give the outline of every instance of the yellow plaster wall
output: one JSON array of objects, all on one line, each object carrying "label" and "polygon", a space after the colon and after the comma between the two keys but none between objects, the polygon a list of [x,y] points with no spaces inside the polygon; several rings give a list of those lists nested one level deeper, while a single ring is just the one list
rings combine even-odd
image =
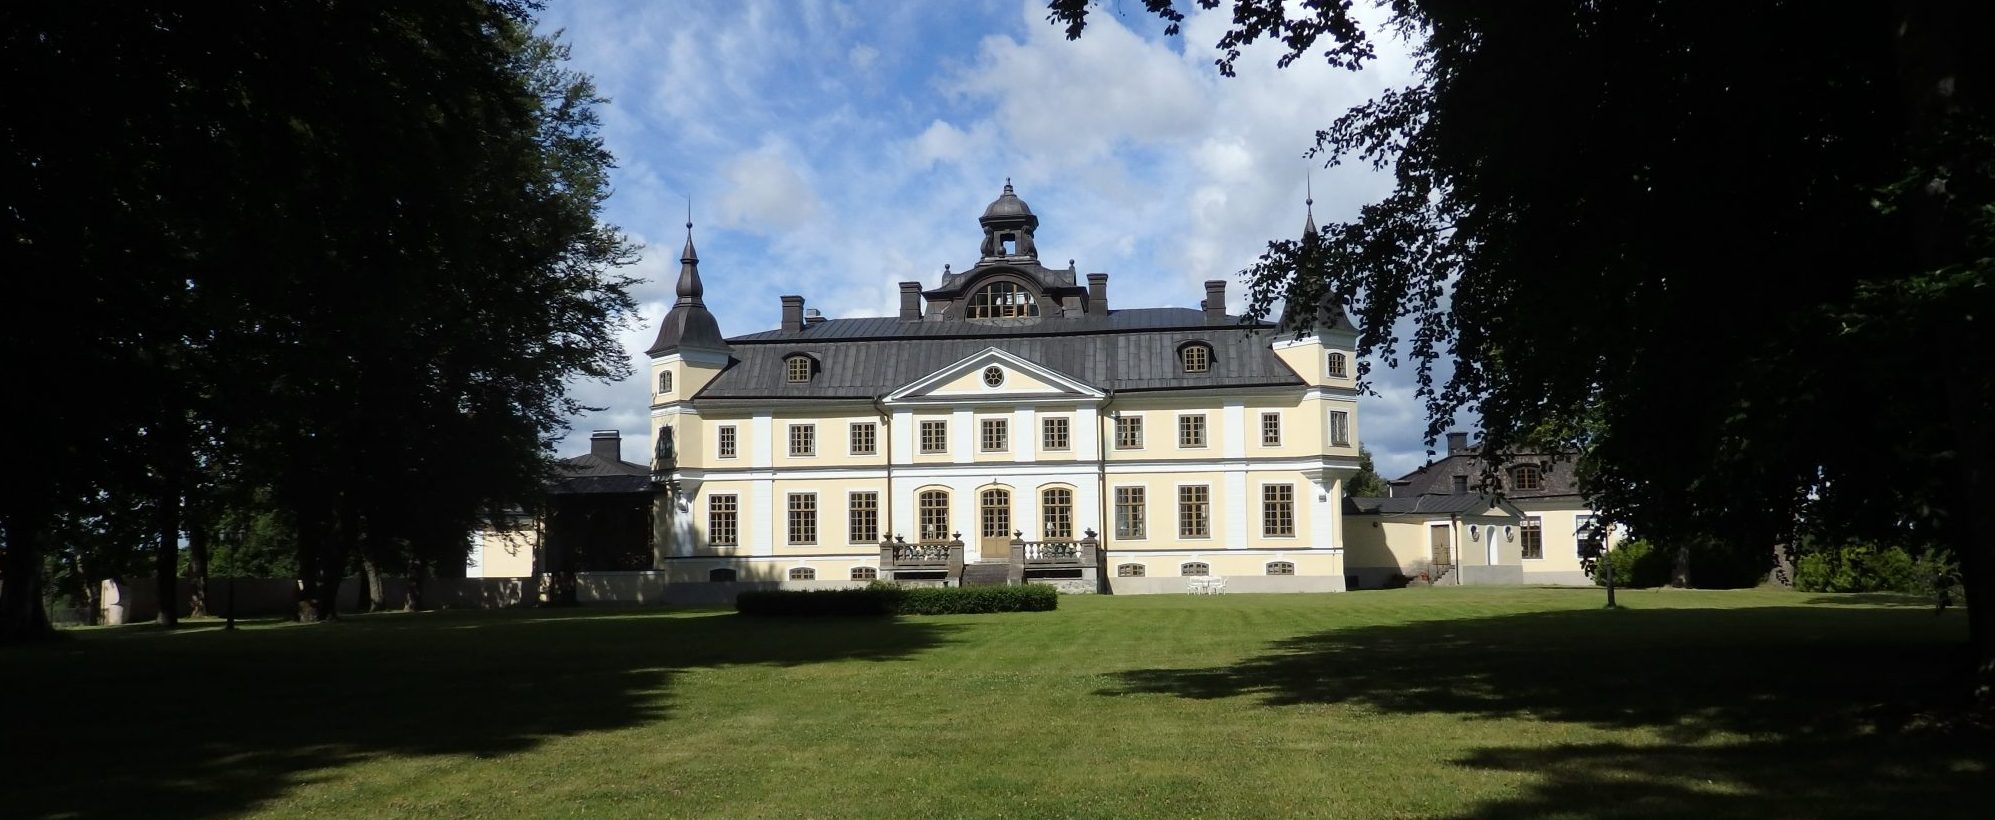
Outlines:
[{"label": "yellow plaster wall", "polygon": [[[876,412],[866,409],[832,410],[800,409],[775,413],[771,422],[772,465],[776,468],[880,466],[886,464],[888,426]],[[854,456],[850,451],[850,425],[854,422],[871,422],[877,424],[875,454]],[[809,423],[815,427],[815,454],[810,456],[792,456],[789,452],[790,426]]]},{"label": "yellow plaster wall", "polygon": [[986,386],[983,381],[983,367],[978,367],[923,394],[935,396],[957,396],[1000,397],[1010,394],[1041,394],[1063,392],[1060,388],[1031,375],[1006,365],[997,365],[1006,374],[1003,383],[995,388]]},{"label": "yellow plaster wall", "polygon": [[532,574],[534,544],[536,540],[536,528],[530,527],[508,531],[501,531],[486,527],[482,532],[479,560],[480,570],[485,577],[525,577]]}]

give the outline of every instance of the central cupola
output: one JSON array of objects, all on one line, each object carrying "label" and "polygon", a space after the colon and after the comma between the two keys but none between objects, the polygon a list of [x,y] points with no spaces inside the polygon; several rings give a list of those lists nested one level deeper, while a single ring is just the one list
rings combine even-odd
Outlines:
[{"label": "central cupola", "polygon": [[1007,178],[1002,194],[988,206],[979,220],[985,234],[981,250],[981,260],[994,260],[1014,258],[1037,259],[1033,234],[1040,222],[1026,203],[1016,195],[1011,181]]}]

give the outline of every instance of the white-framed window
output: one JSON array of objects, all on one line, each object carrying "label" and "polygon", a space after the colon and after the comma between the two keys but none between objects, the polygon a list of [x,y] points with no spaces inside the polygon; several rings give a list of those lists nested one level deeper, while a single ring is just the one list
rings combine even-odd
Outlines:
[{"label": "white-framed window", "polygon": [[1207,576],[1211,575],[1210,567],[1208,563],[1204,562],[1186,562],[1180,565],[1180,575],[1189,577],[1192,576]]},{"label": "white-framed window", "polygon": [[1293,484],[1265,484],[1263,488],[1263,511],[1264,537],[1293,537],[1295,533],[1295,509],[1294,488]]},{"label": "white-framed window", "polygon": [[1538,517],[1527,517],[1522,520],[1520,550],[1522,559],[1543,559],[1543,536],[1542,519]]},{"label": "white-framed window", "polygon": [[920,434],[920,452],[925,454],[944,453],[948,452],[948,433],[946,420],[925,420],[920,422],[919,430]]},{"label": "white-framed window", "polygon": [[674,385],[673,373],[669,370],[659,372],[657,393],[664,394],[671,393]]},{"label": "white-framed window", "polygon": [[1050,451],[1065,451],[1070,449],[1070,420],[1065,417],[1046,417],[1041,420],[1043,449]]},{"label": "white-framed window", "polygon": [[815,424],[793,424],[788,426],[788,454],[793,457],[807,457],[815,455]]},{"label": "white-framed window", "polygon": [[850,543],[876,543],[880,540],[879,525],[879,493],[874,491],[856,491],[848,495],[848,529]]},{"label": "white-framed window", "polygon": [[1261,442],[1263,447],[1276,447],[1281,445],[1282,439],[1281,413],[1277,412],[1263,412],[1261,416]]},{"label": "white-framed window", "polygon": [[729,546],[738,545],[738,497],[733,494],[713,494],[708,497],[708,526],[709,544],[717,546]]},{"label": "white-framed window", "polygon": [[788,572],[788,579],[792,581],[807,581],[816,580],[816,574],[814,568],[804,567],[791,568]]},{"label": "white-framed window", "polygon": [[1180,538],[1191,539],[1201,539],[1210,537],[1210,500],[1209,487],[1205,485],[1186,485],[1178,487],[1179,525]]},{"label": "white-framed window", "polygon": [[1116,537],[1120,539],[1146,539],[1146,491],[1144,487],[1115,487]]},{"label": "white-framed window", "polygon": [[1209,345],[1202,343],[1190,343],[1182,346],[1179,351],[1183,373],[1205,373],[1211,370],[1212,350]]},{"label": "white-framed window", "polygon": [[877,568],[869,566],[854,567],[850,571],[850,580],[857,581],[872,581],[878,579],[878,572]]},{"label": "white-framed window", "polygon": [[877,453],[877,422],[855,422],[850,424],[849,435],[850,455],[873,455]]},{"label": "white-framed window", "polygon": [[787,542],[792,545],[812,545],[817,543],[817,498],[815,493],[792,493],[788,495],[787,514],[788,527]]},{"label": "white-framed window", "polygon": [[1329,419],[1330,423],[1331,445],[1336,446],[1349,446],[1349,426],[1350,414],[1346,411],[1330,411]]},{"label": "white-framed window", "polygon": [[1342,352],[1330,352],[1327,358],[1327,368],[1329,376],[1337,378],[1343,378],[1348,376],[1348,368],[1347,357]]},{"label": "white-framed window", "polygon": [[718,458],[737,458],[737,428],[733,425],[720,425],[716,431],[716,449]]},{"label": "white-framed window", "polygon": [[793,354],[785,359],[785,365],[786,381],[792,383],[804,383],[810,381],[814,371],[814,363],[810,356],[802,354]]},{"label": "white-framed window", "polygon": [[1191,414],[1178,416],[1179,447],[1184,448],[1202,448],[1206,446],[1207,440],[1206,416],[1202,414]]},{"label": "white-framed window", "polygon": [[1266,564],[1266,574],[1272,576],[1291,576],[1295,574],[1295,566],[1293,562],[1283,561],[1275,561]]},{"label": "white-framed window", "polygon": [[988,418],[980,420],[980,448],[982,452],[1003,452],[1009,450],[1008,435],[1008,419]]},{"label": "white-framed window", "polygon": [[950,536],[950,497],[948,492],[943,490],[927,490],[918,494],[918,508],[919,524],[918,539],[922,541],[938,541],[947,540]]},{"label": "white-framed window", "polygon": [[1117,565],[1117,577],[1146,577],[1146,569],[1145,565],[1138,563],[1125,563]]},{"label": "white-framed window", "polygon": [[1116,444],[1117,449],[1141,449],[1143,445],[1143,417],[1136,415],[1126,415],[1115,418]]},{"label": "white-framed window", "polygon": [[1071,489],[1055,487],[1042,490],[1041,504],[1043,528],[1043,537],[1047,539],[1069,539],[1074,537],[1073,518],[1073,493]]}]

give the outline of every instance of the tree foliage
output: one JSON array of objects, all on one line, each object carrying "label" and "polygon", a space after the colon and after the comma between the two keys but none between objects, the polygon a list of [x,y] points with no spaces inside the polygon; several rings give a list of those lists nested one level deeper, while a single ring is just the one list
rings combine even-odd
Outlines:
[{"label": "tree foliage", "polygon": [[[1385,33],[1406,36],[1417,58],[1414,80],[1333,117],[1315,139],[1327,162],[1360,162],[1391,171],[1393,190],[1314,242],[1276,241],[1249,271],[1255,306],[1340,299],[1358,320],[1362,355],[1414,364],[1434,440],[1458,410],[1481,414],[1485,452],[1502,453],[1535,435],[1585,452],[1586,488],[1602,513],[1660,541],[1714,543],[1761,555],[1802,528],[1832,529],[1851,537],[1949,542],[1962,561],[1985,696],[1995,675],[1995,550],[1990,547],[1995,386],[1983,360],[1995,296],[1995,51],[1985,46],[1995,18],[1988,4],[1957,0],[1845,5],[1766,0],[1712,8],[1680,0],[1482,4],[1437,0],[1389,0]],[[1354,24],[1351,0],[1288,5],[1270,0],[1231,0],[1234,26],[1217,45],[1223,71],[1256,39],[1279,40],[1285,64],[1320,49],[1332,65],[1364,64],[1379,33]],[[1049,17],[1077,37],[1091,7],[1077,0],[1053,0]],[[1148,9],[1174,24],[1183,18],[1171,0],[1147,0]],[[1412,338],[1394,336],[1396,322],[1411,318]],[[1446,359],[1453,375],[1437,380],[1435,365]]]},{"label": "tree foliage", "polygon": [[1377,473],[1373,456],[1368,447],[1361,444],[1358,471],[1349,481],[1345,489],[1348,496],[1363,497],[1385,497],[1390,495],[1390,488],[1386,481]]},{"label": "tree foliage", "polygon": [[570,378],[620,379],[630,368],[615,335],[635,310],[621,268],[634,248],[599,216],[612,160],[596,133],[598,98],[588,78],[563,68],[564,48],[533,33],[527,5],[463,0],[395,6],[316,1],[226,4],[37,5],[10,11],[0,32],[0,73],[19,91],[16,116],[0,134],[1,262],[25,284],[0,312],[0,334],[44,400],[26,403],[37,482],[0,502],[7,551],[0,631],[33,631],[39,575],[21,564],[45,553],[62,512],[102,493],[149,499],[163,580],[171,580],[186,504],[227,487],[255,488],[258,515],[278,510],[294,538],[303,618],[331,616],[331,594],[356,552],[387,563],[463,561],[463,531],[485,511],[537,495],[548,468],[548,445],[578,406],[564,392]]}]

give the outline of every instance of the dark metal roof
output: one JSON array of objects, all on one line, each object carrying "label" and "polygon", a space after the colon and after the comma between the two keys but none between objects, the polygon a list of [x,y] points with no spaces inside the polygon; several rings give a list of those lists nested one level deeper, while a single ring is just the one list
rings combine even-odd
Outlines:
[{"label": "dark metal roof", "polygon": [[556,466],[561,476],[549,488],[549,492],[555,494],[600,493],[647,493],[651,491],[650,472],[648,467],[592,453],[559,461]]},{"label": "dark metal roof", "polygon": [[703,287],[697,270],[698,260],[690,232],[692,226],[689,221],[687,239],[682,254],[682,270],[676,286],[677,301],[662,321],[653,345],[647,350],[647,354],[655,356],[685,348],[725,352],[727,346],[719,330],[717,321],[703,303]]},{"label": "dark metal roof", "polygon": [[[1512,499],[1524,499],[1577,496],[1581,495],[1575,473],[1574,456],[1531,452],[1516,452],[1505,459],[1503,496]],[[1414,496],[1452,494],[1454,476],[1466,476],[1472,487],[1479,481],[1484,465],[1478,450],[1472,448],[1467,451],[1453,453],[1390,482],[1395,496]],[[1516,490],[1509,487],[1507,471],[1520,464],[1537,464],[1540,468],[1541,488],[1536,490]]]},{"label": "dark metal roof", "polygon": [[[1121,391],[1264,386],[1298,386],[1305,383],[1268,348],[1274,332],[1265,325],[1242,325],[1237,317],[1207,319],[1201,311],[1169,308],[1115,312],[1105,317],[1051,318],[1030,325],[945,320],[902,321],[894,318],[832,320],[791,333],[773,331],[734,338],[731,364],[702,390],[696,398],[870,398],[886,393],[992,346],[1102,389]],[[1177,352],[1180,344],[1199,340],[1214,347],[1209,373],[1184,374]],[[783,359],[794,352],[812,355],[821,367],[809,383],[787,383]]]},{"label": "dark metal roof", "polygon": [[1487,495],[1476,493],[1460,494],[1381,498],[1367,497],[1346,497],[1344,506],[1347,514],[1365,515],[1370,514],[1400,515],[1411,514],[1458,514],[1468,512],[1481,512],[1495,506],[1516,515],[1518,510]]}]

